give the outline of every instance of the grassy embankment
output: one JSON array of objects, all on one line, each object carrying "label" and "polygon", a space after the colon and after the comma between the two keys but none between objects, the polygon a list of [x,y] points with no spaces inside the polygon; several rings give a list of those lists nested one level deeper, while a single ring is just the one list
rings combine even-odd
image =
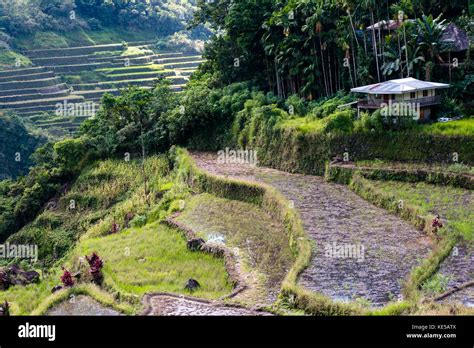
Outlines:
[{"label": "grassy embankment", "polygon": [[323,175],[325,171],[325,163],[336,157],[342,158],[346,153],[350,161],[369,161],[380,160],[390,162],[414,162],[430,164],[444,164],[448,166],[458,163],[469,167],[474,164],[474,118],[439,124],[421,125],[405,130],[381,131],[365,131],[358,129],[356,122],[352,130],[350,122],[343,123],[342,129],[328,116],[321,119],[306,117],[293,118],[279,123],[272,129],[271,134],[260,139],[256,139],[251,145],[259,149],[259,159],[261,164],[292,172],[297,172],[316,175]]},{"label": "grassy embankment", "polygon": [[[51,266],[43,276],[40,283],[26,286],[14,286],[0,293],[0,301],[7,300],[11,303],[13,315],[43,314],[47,309],[74,294],[87,294],[107,306],[128,314],[137,313],[141,307],[140,297],[146,292],[162,291],[174,293],[185,293],[184,282],[191,277],[201,282],[201,289],[193,294],[205,298],[218,298],[231,292],[231,285],[228,281],[223,259],[202,253],[194,253],[187,250],[185,241],[179,231],[164,225],[151,216],[165,217],[176,208],[171,203],[176,195],[166,160],[162,157],[150,157],[145,164],[149,180],[151,208],[144,201],[139,162],[115,160],[100,161],[92,165],[81,174],[69,191],[58,200],[57,208],[41,213],[33,223],[11,237],[11,241],[19,241],[39,244],[41,256],[57,255],[58,259],[50,259]],[[51,295],[51,288],[60,283],[61,266],[65,265],[69,270],[87,272],[81,265],[79,257],[97,251],[104,260],[104,283],[101,289],[88,283],[80,283],[72,288]],[[130,222],[131,227],[124,229],[124,216],[132,211],[136,218]],[[119,233],[110,235],[111,224],[116,221],[122,229]],[[72,199],[76,205],[75,210],[68,209]]]}]

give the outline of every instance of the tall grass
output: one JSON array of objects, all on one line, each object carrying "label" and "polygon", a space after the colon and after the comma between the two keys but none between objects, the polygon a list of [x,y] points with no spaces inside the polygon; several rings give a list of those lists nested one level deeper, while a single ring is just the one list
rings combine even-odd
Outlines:
[{"label": "tall grass", "polygon": [[[107,160],[96,162],[84,170],[66,193],[58,198],[57,207],[43,212],[31,223],[8,238],[12,242],[39,244],[39,257],[45,259],[50,263],[54,263],[53,254],[59,257],[63,256],[74,244],[77,239],[90,230],[90,234],[97,235],[110,229],[113,221],[123,225],[125,216],[128,212],[141,213],[145,206],[143,179],[141,172],[141,165],[139,161]],[[159,178],[167,175],[169,170],[167,160],[163,157],[154,156],[146,159],[145,172],[150,181],[149,186],[154,187],[153,178]],[[154,197],[153,190],[149,196]]]},{"label": "tall grass", "polygon": [[447,136],[457,136],[461,135],[466,136],[474,136],[474,118],[470,118],[466,119],[458,120],[442,123],[438,122],[433,124],[424,126],[420,126],[421,131],[425,133],[437,134]]}]

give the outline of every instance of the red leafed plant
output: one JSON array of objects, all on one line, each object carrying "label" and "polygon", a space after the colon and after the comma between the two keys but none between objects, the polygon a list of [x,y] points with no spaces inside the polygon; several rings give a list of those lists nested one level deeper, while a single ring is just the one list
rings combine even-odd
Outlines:
[{"label": "red leafed plant", "polygon": [[435,228],[439,228],[443,227],[443,225],[439,215],[435,217],[432,222],[432,227]]},{"label": "red leafed plant", "polygon": [[118,224],[114,222],[113,224],[112,222],[112,225],[110,233],[113,234],[118,233],[119,231],[119,226]]},{"label": "red leafed plant", "polygon": [[60,278],[64,286],[69,287],[73,286],[74,285],[74,281],[72,275],[68,270],[63,267],[62,268],[63,272],[64,271],[62,276]]},{"label": "red leafed plant", "polygon": [[102,270],[103,264],[103,260],[98,256],[96,252],[95,253],[94,251],[90,257],[86,255],[85,257],[88,263],[89,263],[90,269],[89,271],[95,283],[99,284],[102,282],[103,278],[101,270]]}]

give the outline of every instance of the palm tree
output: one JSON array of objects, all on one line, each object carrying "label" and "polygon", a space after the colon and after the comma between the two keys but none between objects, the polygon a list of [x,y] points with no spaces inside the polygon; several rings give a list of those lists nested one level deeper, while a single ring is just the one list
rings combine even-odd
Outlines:
[{"label": "palm tree", "polygon": [[372,33],[372,44],[374,57],[375,57],[378,82],[380,82],[380,73],[378,57],[377,50],[377,42],[375,32],[374,23],[375,25],[374,16],[374,9],[376,6],[376,0],[366,0],[365,3],[365,7],[369,10],[371,19]]},{"label": "palm tree", "polygon": [[[423,14],[421,19],[417,19],[417,38],[419,45],[422,49],[425,61],[425,76],[426,80],[430,81],[430,66],[437,63],[444,63],[439,53],[439,48],[441,36],[445,28],[445,20],[441,20],[441,15],[434,19],[432,15],[427,16]],[[427,63],[431,61],[431,65]]]},{"label": "palm tree", "polygon": [[[326,72],[325,63],[323,52],[322,31],[322,20],[324,12],[320,5],[316,10],[311,16],[306,19],[306,24],[302,27],[302,31],[308,33],[313,49],[315,60],[315,62],[318,62],[317,51],[319,50],[320,53],[322,72],[324,83],[324,87],[326,96],[330,96],[328,80]],[[316,36],[319,40],[319,48],[317,48],[316,43]]]},{"label": "palm tree", "polygon": [[402,62],[400,57],[397,51],[393,49],[394,48],[389,45],[387,45],[385,50],[383,54],[386,59],[384,63],[381,68],[382,72],[382,73],[385,77],[389,77],[395,73],[398,72],[402,72]]}]

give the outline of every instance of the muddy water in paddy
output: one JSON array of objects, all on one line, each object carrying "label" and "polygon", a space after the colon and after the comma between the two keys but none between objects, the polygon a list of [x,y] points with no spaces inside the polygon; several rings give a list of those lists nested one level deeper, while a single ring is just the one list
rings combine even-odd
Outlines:
[{"label": "muddy water in paddy", "polygon": [[219,302],[207,301],[168,295],[163,295],[151,295],[147,300],[147,310],[146,315],[159,316],[252,316],[271,315],[271,314],[246,308],[225,305]]},{"label": "muddy water in paddy", "polygon": [[[339,301],[354,300],[360,298],[368,300],[374,306],[382,306],[391,300],[401,297],[401,282],[407,279],[410,270],[418,264],[421,259],[427,256],[432,245],[428,237],[406,222],[382,209],[376,207],[361,198],[344,186],[326,182],[320,177],[287,173],[272,169],[241,164],[218,164],[216,154],[193,153],[192,155],[199,167],[212,173],[244,180],[262,182],[272,185],[276,188],[289,200],[293,202],[302,219],[305,230],[315,242],[316,248],[313,253],[311,263],[299,278],[300,284],[315,292],[319,292]],[[330,252],[334,246],[339,247],[353,247],[356,253],[347,252],[343,258],[331,256]]]},{"label": "muddy water in paddy", "polygon": [[[474,279],[474,248],[471,246],[463,244],[459,244],[444,261],[439,269],[439,273],[449,278],[446,289],[448,290],[457,287]],[[470,287],[454,293],[440,301],[446,303],[461,303],[468,307],[474,308],[474,287]]]},{"label": "muddy water in paddy", "polygon": [[63,301],[46,312],[46,315],[51,316],[117,316],[122,314],[112,309],[106,307],[102,305],[98,302],[90,297],[84,295],[80,295],[75,297],[75,301],[67,300]]}]

